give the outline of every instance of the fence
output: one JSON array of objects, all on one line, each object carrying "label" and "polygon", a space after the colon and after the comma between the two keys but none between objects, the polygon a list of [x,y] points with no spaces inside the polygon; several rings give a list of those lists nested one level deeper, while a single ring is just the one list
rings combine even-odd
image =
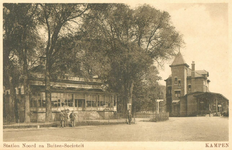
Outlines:
[{"label": "fence", "polygon": [[167,112],[163,112],[158,114],[156,113],[148,112],[144,113],[142,112],[138,112],[135,114],[135,118],[150,118],[150,121],[156,121],[154,122],[159,121],[164,121],[169,119],[169,113]]}]

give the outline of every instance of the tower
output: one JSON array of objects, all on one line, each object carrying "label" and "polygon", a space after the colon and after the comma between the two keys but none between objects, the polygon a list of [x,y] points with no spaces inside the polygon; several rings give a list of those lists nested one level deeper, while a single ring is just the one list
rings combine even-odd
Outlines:
[{"label": "tower", "polygon": [[172,74],[171,78],[172,84],[171,82],[172,88],[172,96],[170,104],[171,104],[171,115],[175,116],[179,116],[180,114],[180,110],[182,110],[180,103],[180,97],[181,97],[187,94],[187,70],[189,66],[188,65],[183,58],[182,54],[179,52],[176,56],[172,64],[170,65]]},{"label": "tower", "polygon": [[187,70],[189,66],[188,65],[184,60],[182,54],[179,52],[175,58],[172,64],[170,65],[172,74],[172,100],[179,100],[179,97],[184,96],[186,93],[187,95]]}]

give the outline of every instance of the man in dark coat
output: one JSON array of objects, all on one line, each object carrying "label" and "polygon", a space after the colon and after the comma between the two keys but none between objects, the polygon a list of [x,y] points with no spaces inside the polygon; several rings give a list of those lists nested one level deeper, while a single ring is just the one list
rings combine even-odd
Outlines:
[{"label": "man in dark coat", "polygon": [[75,127],[75,120],[76,116],[73,110],[72,113],[70,115],[71,126],[74,127]]},{"label": "man in dark coat", "polygon": [[65,124],[64,120],[65,122],[65,116],[62,110],[60,113],[60,120],[61,126],[63,129],[64,126],[64,122]]},{"label": "man in dark coat", "polygon": [[64,113],[64,127],[68,126],[67,125],[68,119],[68,110],[65,110]]},{"label": "man in dark coat", "polygon": [[127,113],[128,113],[128,123],[130,126],[132,119],[131,111],[129,109]]}]

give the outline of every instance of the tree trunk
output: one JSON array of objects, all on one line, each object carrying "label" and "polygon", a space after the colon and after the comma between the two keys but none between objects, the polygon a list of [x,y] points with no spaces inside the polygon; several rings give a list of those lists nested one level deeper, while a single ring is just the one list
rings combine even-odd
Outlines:
[{"label": "tree trunk", "polygon": [[127,112],[127,108],[128,96],[127,88],[128,87],[124,86],[123,100],[123,115],[124,113],[126,117]]},{"label": "tree trunk", "polygon": [[14,108],[15,121],[18,122],[19,118],[18,109],[18,100],[15,94]]},{"label": "tree trunk", "polygon": [[46,104],[46,116],[45,121],[47,122],[51,122],[52,120],[52,111],[51,102],[51,98],[50,83],[50,72],[49,65],[48,61],[49,61],[48,55],[47,54],[46,61],[47,59],[46,64],[46,68],[45,83],[45,88]]},{"label": "tree trunk", "polygon": [[30,91],[28,80],[28,74],[27,61],[25,57],[24,59],[23,71],[24,75],[24,81],[23,85],[24,89],[24,95],[25,109],[24,107],[25,111],[24,110],[25,114],[25,118],[24,121],[25,123],[29,123],[30,121],[30,99],[29,95]]},{"label": "tree trunk", "polygon": [[128,115],[132,115],[132,97],[133,89],[134,85],[132,81],[131,84],[130,83],[128,94],[129,94],[128,97],[128,104],[129,102],[131,104],[130,109],[130,113],[129,111],[130,114]]},{"label": "tree trunk", "polygon": [[14,87],[12,82],[12,78],[13,77],[9,76],[9,84],[10,88],[9,103],[9,114],[7,115],[9,120],[7,121],[14,122],[15,122],[14,109],[15,95],[15,87]]},{"label": "tree trunk", "polygon": [[128,84],[130,85],[125,88],[125,93],[123,94],[125,94],[123,102],[124,107],[123,105],[124,111],[123,113],[125,114],[129,113],[128,112],[127,104],[130,103],[131,104],[130,109],[130,114],[127,115],[131,115],[132,113],[132,97],[133,89],[134,85],[132,81],[131,83]]}]

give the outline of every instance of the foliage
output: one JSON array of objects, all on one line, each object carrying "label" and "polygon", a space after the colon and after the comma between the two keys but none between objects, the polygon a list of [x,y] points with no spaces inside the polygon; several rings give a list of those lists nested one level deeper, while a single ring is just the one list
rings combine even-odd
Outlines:
[{"label": "foliage", "polygon": [[[111,4],[103,11],[91,11],[85,20],[82,28],[85,33],[84,44],[86,48],[86,53],[90,54],[89,62],[92,72],[96,73],[106,84],[109,90],[120,93],[124,108],[126,103],[131,102],[134,84],[140,80],[153,64],[155,61],[159,63],[169,58],[175,54],[176,49],[180,47],[182,43],[181,35],[175,30],[170,21],[170,17],[168,13],[157,10],[147,5],[144,5],[133,10],[126,5],[122,4]],[[99,67],[93,67],[99,64],[93,62],[100,62]]]},{"label": "foliage", "polygon": [[28,71],[29,65],[33,65],[34,58],[36,57],[36,49],[39,43],[39,39],[36,28],[37,22],[36,23],[37,9],[37,4],[12,4],[4,3],[3,14],[3,25],[4,32],[3,37],[4,47],[3,45],[4,61],[4,76],[7,82],[3,85],[10,85],[11,94],[11,98],[14,103],[13,105],[17,116],[17,105],[15,93],[15,87],[19,85],[19,75],[23,74],[22,75],[24,89],[25,95],[25,122],[29,122],[31,118],[27,115],[30,110],[29,101],[29,92],[30,92],[28,79],[29,75]]},{"label": "foliage", "polygon": [[[53,3],[29,4],[10,4],[4,3],[3,12],[3,24],[4,32],[3,36],[4,44],[4,79],[7,79],[9,75],[16,75],[23,74],[23,82],[25,89],[27,95],[29,95],[30,90],[28,86],[28,80],[29,70],[36,62],[39,55],[46,55],[46,74],[45,78],[46,102],[46,121],[52,121],[50,80],[66,73],[91,79],[95,74],[103,81],[108,91],[119,93],[124,110],[127,102],[132,103],[132,96],[135,103],[145,102],[149,102],[157,98],[157,94],[152,91],[158,91],[157,79],[159,79],[157,70],[154,66],[154,61],[160,65],[167,59],[174,55],[177,49],[183,44],[181,36],[170,22],[170,16],[167,12],[163,12],[148,5],[141,6],[135,9],[130,9],[126,4],[83,4],[79,3],[71,4],[57,4]],[[29,112],[29,96],[25,96],[27,104],[25,107]],[[45,35],[39,35],[37,31],[45,31]],[[18,82],[19,77],[12,77]],[[4,85],[7,85],[8,80],[4,81]],[[42,42],[42,36],[46,38]]]}]

